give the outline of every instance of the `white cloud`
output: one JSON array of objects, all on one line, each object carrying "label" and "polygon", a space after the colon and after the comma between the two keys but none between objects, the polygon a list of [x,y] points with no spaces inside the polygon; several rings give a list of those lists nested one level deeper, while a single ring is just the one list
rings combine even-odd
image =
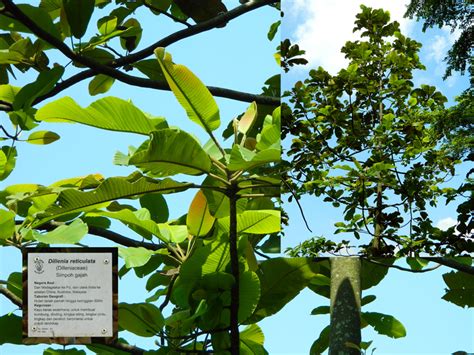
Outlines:
[{"label": "white cloud", "polygon": [[454,219],[450,217],[449,217],[442,219],[437,222],[436,227],[444,231],[445,231],[451,227],[456,225],[457,223],[458,222]]},{"label": "white cloud", "polygon": [[448,50],[451,45],[449,39],[450,38],[446,35],[436,35],[428,46],[429,53],[428,54],[428,58],[434,59],[437,63],[441,63],[446,55],[447,50]]},{"label": "white cloud", "polygon": [[[446,68],[446,63],[444,60],[449,50],[459,36],[461,32],[459,29],[453,32],[447,27],[443,27],[440,32],[441,33],[431,37],[426,45],[426,56],[428,60],[432,60],[434,63],[434,73],[438,76],[443,76],[445,72]],[[447,79],[447,86],[452,87],[458,82],[459,76],[456,72]]]},{"label": "white cloud", "polygon": [[289,34],[300,47],[307,52],[305,57],[309,62],[310,67],[322,66],[331,73],[334,74],[348,64],[340,50],[347,40],[354,40],[360,37],[352,32],[356,14],[360,12],[360,4],[375,8],[383,8],[390,11],[391,19],[400,22],[401,30],[406,35],[414,21],[403,18],[408,0],[400,0],[396,1],[390,0],[295,0],[287,2],[283,2],[285,15],[302,17],[302,21],[296,28],[293,34]]}]

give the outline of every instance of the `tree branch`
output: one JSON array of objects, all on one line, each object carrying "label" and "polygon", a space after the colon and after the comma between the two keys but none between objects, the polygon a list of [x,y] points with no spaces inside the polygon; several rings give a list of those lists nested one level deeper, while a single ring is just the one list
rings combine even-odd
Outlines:
[{"label": "tree branch", "polygon": [[[132,76],[124,73],[114,68],[136,62],[153,54],[154,49],[158,47],[165,47],[182,39],[207,31],[225,23],[245,13],[266,5],[277,2],[277,0],[271,0],[251,1],[228,12],[212,19],[186,29],[176,32],[158,41],[146,48],[133,54],[114,60],[108,65],[101,64],[89,58],[79,55],[74,52],[63,42],[38,26],[34,21],[27,16],[10,0],[3,1],[5,9],[9,11],[15,18],[32,31],[35,35],[44,40],[56,48],[64,55],[71,60],[82,64],[90,68],[68,79],[68,83],[63,82],[59,90],[52,89],[53,91],[36,99],[34,104],[38,103],[51,96],[50,94],[54,91],[56,95],[60,91],[80,81],[99,73],[107,75],[125,83],[136,86],[152,88],[162,90],[169,90],[169,86],[165,83]],[[223,88],[209,87],[209,89],[213,95],[249,102],[255,101],[262,104],[275,105],[280,105],[280,98],[261,96],[263,95],[255,95]]]},{"label": "tree branch", "polygon": [[474,267],[464,264],[460,263],[453,259],[444,257],[420,257],[423,259],[437,263],[441,265],[449,267],[456,270],[474,275]]},{"label": "tree branch", "polygon": [[12,292],[6,288],[0,286],[0,294],[2,294],[6,297],[13,303],[17,306],[21,308],[22,306],[22,300],[18,297]]},{"label": "tree branch", "polygon": [[[178,31],[162,39],[139,51],[122,58],[118,59],[111,64],[115,67],[122,66],[128,64],[130,64],[143,59],[153,54],[153,51],[158,47],[166,47],[178,41],[212,29],[220,25],[222,25],[246,13],[267,5],[276,3],[280,0],[252,0],[223,14],[217,16],[207,21],[200,23],[189,28]],[[9,2],[11,0],[5,0]]]},{"label": "tree branch", "polygon": [[377,261],[370,258],[362,258],[361,256],[361,259],[374,264],[391,268],[393,268],[404,271],[414,273],[424,273],[432,271],[440,267],[442,265],[438,265],[434,267],[420,270],[416,270],[399,266],[398,265],[390,264],[386,264],[382,262]]},{"label": "tree branch", "polygon": [[[124,246],[135,247],[142,247],[151,250],[157,250],[166,248],[166,245],[162,244],[157,244],[146,242],[142,242],[131,239],[124,236],[118,233],[105,229],[98,227],[92,226],[88,226],[88,234],[99,236]],[[51,222],[48,222],[36,228],[42,230],[47,231],[51,231],[58,227],[57,225]],[[21,224],[23,221],[16,221],[16,224]]]},{"label": "tree branch", "polygon": [[142,355],[144,354],[146,350],[143,349],[132,345],[119,342],[114,343],[106,344],[106,346],[114,348],[120,350],[125,351],[131,354]]}]

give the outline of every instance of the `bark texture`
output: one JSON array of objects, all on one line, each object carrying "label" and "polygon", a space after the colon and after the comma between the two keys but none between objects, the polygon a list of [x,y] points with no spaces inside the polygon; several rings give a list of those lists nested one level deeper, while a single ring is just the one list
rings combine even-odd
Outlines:
[{"label": "bark texture", "polygon": [[360,279],[361,267],[361,260],[357,257],[336,257],[330,258],[331,270],[330,292],[331,300],[331,322],[329,353],[331,355],[360,355],[360,351],[355,348],[351,348],[346,346],[348,342],[359,346],[361,340],[360,317],[361,283]]}]

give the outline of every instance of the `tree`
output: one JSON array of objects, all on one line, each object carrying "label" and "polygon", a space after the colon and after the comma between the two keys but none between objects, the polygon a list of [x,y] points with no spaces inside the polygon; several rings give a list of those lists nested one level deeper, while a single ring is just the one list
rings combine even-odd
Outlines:
[{"label": "tree", "polygon": [[405,16],[411,18],[415,17],[419,20],[424,18],[423,31],[438,25],[439,29],[443,26],[449,26],[452,32],[459,30],[461,31],[460,35],[449,51],[445,59],[448,65],[444,77],[444,79],[451,75],[452,71],[459,71],[462,75],[468,67],[472,69],[472,53],[474,33],[474,23],[473,25],[474,13],[470,1],[442,0],[431,0],[427,1],[421,0],[412,0],[408,6]]},{"label": "tree", "polygon": [[[319,354],[329,348],[329,354],[357,354],[367,349],[371,342],[361,341],[360,329],[370,325],[379,333],[394,338],[406,336],[405,328],[395,317],[377,312],[364,312],[360,308],[376,299],[374,295],[361,296],[361,292],[380,283],[390,267],[417,273],[428,272],[443,264],[456,270],[442,275],[449,289],[443,298],[462,307],[473,307],[472,299],[459,302],[471,284],[474,272],[471,259],[433,258],[428,255],[457,255],[472,252],[472,233],[465,211],[468,202],[461,203],[463,214],[460,224],[444,233],[433,226],[426,205],[435,206],[440,198],[454,199],[459,190],[442,186],[470,149],[454,137],[456,130],[466,137],[470,128],[459,125],[465,118],[462,107],[444,109],[446,98],[433,87],[425,85],[415,89],[412,80],[412,70],[424,68],[417,55],[420,44],[402,35],[396,22],[389,23],[389,12],[361,6],[362,12],[357,15],[355,30],[361,30],[363,40],[346,43],[342,51],[351,63],[336,75],[331,75],[322,68],[310,71],[308,80],[298,82],[286,94],[289,104],[283,106],[283,135],[292,138],[288,154],[292,160],[287,165],[286,185],[296,200],[304,194],[313,194],[336,207],[344,206],[344,221],[336,223],[336,233],[349,232],[358,240],[366,233],[370,240],[358,248],[349,241],[320,238],[307,241],[287,251],[292,257],[314,257],[326,253],[334,254],[342,250],[360,257],[334,258],[320,263],[321,275],[310,282],[309,289],[329,299],[330,306],[320,306],[311,311],[314,315],[330,313],[330,325],[323,329],[311,348],[311,354]],[[408,269],[389,256],[407,257]],[[429,262],[438,263],[434,268],[426,267]],[[463,107],[469,107],[467,100],[460,100]],[[296,56],[305,53],[297,48]],[[441,122],[452,120],[446,127]]]},{"label": "tree", "polygon": [[[148,137],[139,147],[131,147],[127,154],[117,152],[114,161],[117,165],[135,167],[130,176],[105,178],[96,174],[59,181],[49,186],[34,184],[8,186],[0,194],[0,244],[20,249],[35,245],[78,244],[87,233],[116,242],[125,265],[120,271],[121,276],[133,269],[138,277],[148,277],[147,289],[157,292],[142,303],[119,305],[119,327],[143,337],[156,337],[159,345],[154,353],[264,353],[262,331],[255,322],[278,311],[302,289],[317,272],[316,265],[306,258],[285,259],[279,258],[257,263],[255,251],[277,249],[280,214],[274,200],[279,196],[280,179],[267,171],[280,161],[280,120],[278,75],[269,79],[260,96],[223,88],[207,87],[184,65],[174,63],[170,54],[164,47],[188,37],[225,25],[236,18],[264,6],[279,7],[275,0],[250,1],[229,11],[221,1],[198,2],[168,1],[84,1],[42,1],[38,7],[4,0],[0,15],[3,47],[0,60],[3,84],[0,88],[1,107],[10,120],[9,125],[2,123],[3,139],[12,142],[2,148],[0,156],[0,175],[4,181],[14,168],[16,157],[15,145],[23,141],[35,144],[51,144],[60,137],[54,132],[34,129],[43,122],[66,122],[83,124],[106,130],[132,133]],[[70,97],[57,97],[68,88],[90,77],[89,94],[94,95],[107,92],[116,80],[133,86],[172,91],[191,121],[202,128],[209,140],[203,145],[194,136],[180,128],[174,128],[168,120],[144,112],[130,102],[114,97],[104,97],[83,108]],[[186,27],[159,40],[145,48],[137,50],[140,41],[146,34],[135,14],[145,10],[165,21],[170,19]],[[226,145],[215,136],[222,119],[213,95],[249,102],[247,110],[230,122],[223,136],[232,138]],[[197,190],[186,215],[170,221],[165,195],[192,189]],[[0,292],[18,307],[22,307],[21,274],[15,271],[3,280]],[[14,314],[0,316],[1,328],[13,330],[0,338],[2,343],[21,344],[21,318]],[[144,349],[121,340],[108,346],[88,345],[89,349],[97,353],[109,352],[144,353]],[[20,88],[8,83],[20,73],[33,70],[40,72],[36,79]],[[142,242],[111,230],[112,220],[120,222],[143,238]],[[278,20],[270,29],[268,36],[272,40],[278,27]],[[91,36],[93,19],[97,18],[97,34]],[[21,139],[20,133],[34,130],[26,140]],[[147,77],[129,75],[132,70],[137,70]],[[171,179],[179,174],[185,181]],[[58,63],[50,64],[49,55]],[[195,25],[188,22],[188,16],[195,21]],[[64,353],[78,353],[75,348]],[[40,106],[47,99],[53,100]]]},{"label": "tree", "polygon": [[[455,150],[450,143],[448,129],[440,129],[441,118],[448,114],[443,105],[447,99],[432,86],[425,85],[415,88],[412,81],[412,70],[424,68],[418,57],[419,43],[400,34],[398,22],[389,22],[389,13],[361,6],[362,12],[357,15],[355,30],[359,30],[364,40],[347,43],[341,50],[350,61],[349,66],[333,76],[321,68],[310,71],[309,77],[304,83],[300,81],[287,94],[291,107],[283,107],[283,135],[292,136],[292,143],[288,153],[292,160],[289,170],[287,183],[295,189],[295,195],[308,194],[322,197],[335,207],[344,206],[344,221],[336,222],[336,233],[349,232],[358,240],[365,234],[370,240],[360,246],[361,253],[371,256],[414,256],[424,252],[433,255],[458,255],[463,252],[473,252],[471,229],[461,228],[454,233],[455,227],[445,233],[433,226],[427,211],[428,205],[434,207],[442,197],[449,202],[459,196],[457,190],[443,185],[455,173],[455,169],[467,152],[459,147]],[[462,118],[451,114],[452,126],[458,127]],[[340,249],[350,242],[329,245],[329,250]],[[318,242],[325,249],[324,242]]]}]

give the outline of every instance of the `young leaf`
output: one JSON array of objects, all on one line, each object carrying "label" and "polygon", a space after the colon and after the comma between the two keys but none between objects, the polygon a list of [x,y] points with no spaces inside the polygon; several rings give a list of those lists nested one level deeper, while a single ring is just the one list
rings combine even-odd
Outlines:
[{"label": "young leaf", "polygon": [[240,119],[238,123],[238,131],[243,134],[246,134],[251,128],[255,122],[258,113],[257,109],[257,105],[256,102],[252,102],[250,106],[248,107],[246,111]]},{"label": "young leaf", "polygon": [[63,1],[65,13],[70,27],[72,35],[78,39],[82,38],[86,31],[91,17],[94,10],[95,0],[65,0]]},{"label": "young leaf", "polygon": [[191,235],[198,236],[204,236],[208,234],[214,224],[215,218],[210,214],[208,205],[207,200],[203,192],[199,190],[192,201],[188,211],[187,218],[186,222],[188,230]]},{"label": "young leaf", "polygon": [[26,141],[27,142],[31,144],[44,145],[46,145],[52,143],[56,141],[60,138],[60,136],[54,132],[48,131],[37,131],[30,134]]},{"label": "young leaf", "polygon": [[106,75],[101,74],[97,74],[91,81],[88,86],[89,94],[93,96],[100,94],[105,93],[111,88],[115,80],[115,79]]},{"label": "young leaf", "polygon": [[205,85],[185,66],[173,63],[170,53],[165,53],[164,48],[156,48],[155,54],[161,67],[167,81],[170,87],[180,104],[186,111],[189,118],[194,122],[200,125],[209,133],[218,128],[220,123],[219,109],[213,97]]}]

